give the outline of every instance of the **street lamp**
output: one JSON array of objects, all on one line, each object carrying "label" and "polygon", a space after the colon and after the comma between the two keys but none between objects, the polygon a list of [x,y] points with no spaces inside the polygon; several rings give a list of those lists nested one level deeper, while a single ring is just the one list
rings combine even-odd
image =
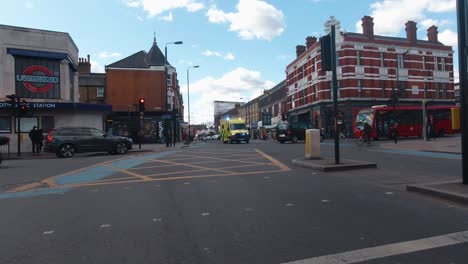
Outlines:
[{"label": "street lamp", "polygon": [[[164,53],[165,61],[164,65],[165,75],[165,95],[166,107],[166,111],[170,112],[169,111],[168,106],[169,105],[168,100],[168,87],[167,83],[168,71],[167,66],[169,63],[168,64],[167,53],[167,45],[172,44],[176,45],[180,45],[184,43],[181,41],[174,41],[176,42],[171,42],[165,43],[165,55]],[[175,122],[175,118],[173,115],[173,111],[172,111],[168,114],[170,114],[172,121],[173,119],[172,140],[174,142],[171,142],[175,145],[176,140],[175,133],[175,126],[176,126]]]},{"label": "street lamp", "polygon": [[194,65],[196,66],[191,66],[187,68],[187,97],[188,115],[188,140],[190,143],[191,139],[191,131],[190,114],[190,98],[189,81],[190,83],[189,74],[189,69],[194,68],[199,68],[199,65]]}]

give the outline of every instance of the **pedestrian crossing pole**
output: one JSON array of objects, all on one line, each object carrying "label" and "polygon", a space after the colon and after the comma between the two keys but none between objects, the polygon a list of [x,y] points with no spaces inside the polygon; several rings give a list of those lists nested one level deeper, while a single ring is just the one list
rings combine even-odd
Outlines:
[{"label": "pedestrian crossing pole", "polygon": [[468,35],[467,23],[468,7],[468,0],[457,0],[457,9],[458,31],[458,44],[459,66],[460,92],[461,114],[461,121],[462,159],[462,174],[463,184],[468,185],[468,160],[467,156],[468,152],[468,97],[467,91],[468,79],[467,67],[468,49],[467,41]]}]

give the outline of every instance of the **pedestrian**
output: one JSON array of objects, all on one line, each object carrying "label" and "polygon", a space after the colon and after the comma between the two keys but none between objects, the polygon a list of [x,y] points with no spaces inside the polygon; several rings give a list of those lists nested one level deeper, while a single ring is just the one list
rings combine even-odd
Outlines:
[{"label": "pedestrian", "polygon": [[43,147],[43,143],[44,139],[43,131],[42,129],[38,129],[38,137],[39,147],[38,151],[39,153],[42,152]]},{"label": "pedestrian", "polygon": [[392,129],[392,137],[394,141],[395,144],[397,144],[398,134],[398,124],[399,123],[395,122]]},{"label": "pedestrian", "polygon": [[171,140],[171,137],[169,129],[165,129],[164,131],[164,135],[165,139],[166,147],[170,147],[172,143],[171,142],[172,138]]},{"label": "pedestrian", "polygon": [[32,128],[29,133],[29,137],[32,143],[32,153],[39,153],[39,149],[40,139],[39,131],[37,127],[38,126],[33,126],[33,130]]}]

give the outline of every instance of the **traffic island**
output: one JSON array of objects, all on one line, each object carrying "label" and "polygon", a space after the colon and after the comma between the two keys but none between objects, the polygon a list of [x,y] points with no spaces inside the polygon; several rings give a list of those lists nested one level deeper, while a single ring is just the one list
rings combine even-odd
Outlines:
[{"label": "traffic island", "polygon": [[439,198],[453,202],[459,203],[464,205],[468,205],[468,185],[464,185],[459,181],[451,181],[449,182],[443,182],[426,184],[416,185],[407,185],[406,188],[407,191],[420,193],[426,195]]},{"label": "traffic island", "polygon": [[377,168],[377,164],[375,163],[360,161],[345,159],[341,159],[339,164],[336,164],[334,158],[330,158],[324,157],[326,158],[311,159],[299,158],[292,160],[292,163],[297,166],[318,170],[325,172],[339,171],[360,169],[373,168]]}]

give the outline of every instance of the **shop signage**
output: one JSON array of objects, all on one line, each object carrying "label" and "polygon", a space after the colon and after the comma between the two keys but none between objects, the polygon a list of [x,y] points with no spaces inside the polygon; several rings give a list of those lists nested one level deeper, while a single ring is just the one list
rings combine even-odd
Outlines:
[{"label": "shop signage", "polygon": [[52,72],[46,67],[39,65],[31,65],[24,70],[22,74],[16,74],[16,80],[23,83],[24,86],[30,91],[34,93],[43,93],[48,91],[52,88],[54,84],[58,84],[60,82],[59,77],[53,76]]}]

